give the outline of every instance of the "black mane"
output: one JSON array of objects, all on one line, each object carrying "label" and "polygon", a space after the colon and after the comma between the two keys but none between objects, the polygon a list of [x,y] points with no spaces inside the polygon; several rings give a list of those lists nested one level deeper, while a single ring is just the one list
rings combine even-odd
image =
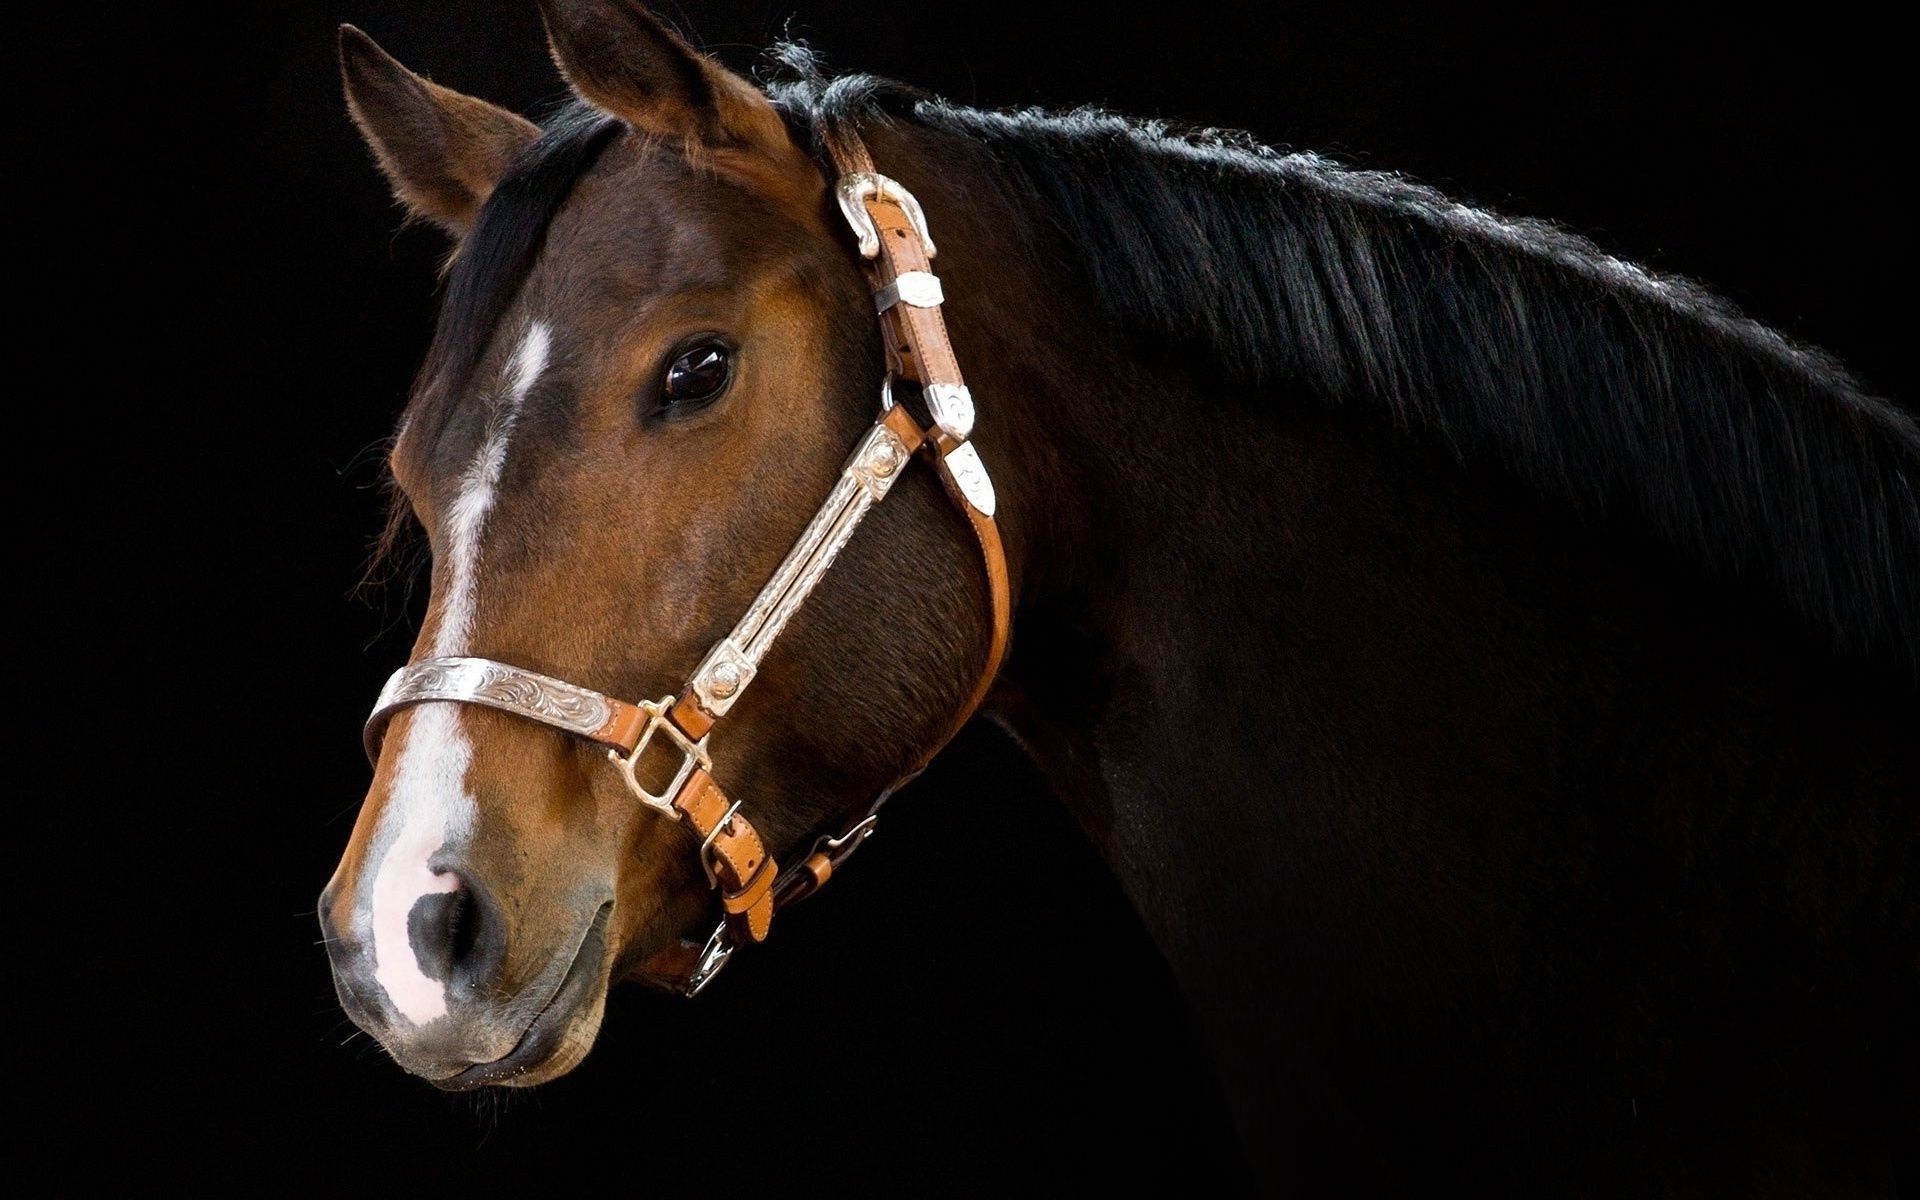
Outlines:
[{"label": "black mane", "polygon": [[1635,514],[1714,577],[1769,585],[1846,651],[1903,672],[1920,668],[1920,429],[1895,406],[1867,394],[1831,357],[1792,342],[1689,281],[1654,275],[1552,225],[1474,209],[1392,174],[1349,169],[1312,154],[1281,153],[1239,135],[1125,119],[1099,110],[990,112],[968,109],[872,76],[824,77],[805,48],[784,45],[775,52],[787,74],[771,91],[798,131],[823,121],[894,121],[973,140],[1042,198],[1080,258],[1110,318],[1129,335],[1163,347],[1199,347],[1236,382],[1303,381],[1330,401],[1384,403],[1397,423],[1441,437],[1464,461],[1496,463],[1581,512]]},{"label": "black mane", "polygon": [[[1392,174],[1350,169],[1311,154],[1278,152],[1239,135],[1122,118],[1099,110],[990,112],[964,108],[874,76],[823,77],[803,47],[776,50],[789,73],[771,92],[798,132],[824,120],[893,120],[976,141],[1045,201],[1118,329],[1158,347],[1203,349],[1232,382],[1302,381],[1332,402],[1384,403],[1397,424],[1439,436],[1465,461],[1497,464],[1580,512],[1636,515],[1715,577],[1770,585],[1845,652],[1920,671],[1920,428],[1895,406],[1869,395],[1825,353],[1797,345],[1689,281],[1654,275],[1550,224],[1479,211]],[[447,413],[540,250],[552,217],[620,125],[577,102],[559,111],[488,201],[452,268],[416,419],[432,430]]]}]

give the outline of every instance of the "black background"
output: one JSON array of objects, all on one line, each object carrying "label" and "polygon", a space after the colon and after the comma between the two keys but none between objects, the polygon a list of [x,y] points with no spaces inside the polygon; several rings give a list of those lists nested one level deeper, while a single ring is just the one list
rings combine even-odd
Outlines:
[{"label": "black background", "polygon": [[[380,517],[377,454],[430,332],[440,240],[427,228],[405,230],[344,115],[332,59],[336,23],[351,19],[435,80],[531,113],[560,96],[531,2],[87,6],[12,39],[16,285],[11,476],[22,539],[17,652],[54,671],[19,689],[9,867],[20,946],[5,1054],[29,1178],[404,1184],[621,1184],[678,1195],[696,1185],[970,1192],[991,1185],[1244,1187],[1228,1119],[1172,981],[1074,826],[998,736],[976,728],[900,801],[854,870],[691,1005],[629,988],[615,993],[599,1048],[576,1074],[535,1093],[448,1098],[401,1073],[336,1010],[311,906],[349,832],[366,775],[356,727],[382,676],[403,658],[414,616],[398,590],[367,606],[349,595]],[[1891,28],[1832,4],[1792,14],[1723,8],[1703,18],[1601,5],[1389,11],[1352,3],[1126,5],[1054,2],[882,6],[870,0],[669,6],[681,28],[740,70],[791,26],[842,69],[872,69],[978,105],[1082,103],[1252,130],[1264,139],[1404,171],[1499,208],[1555,217],[1634,259],[1708,280],[1759,317],[1837,352],[1884,394],[1912,403],[1910,198],[1892,184],[1912,144],[1891,97],[1907,65]]]}]

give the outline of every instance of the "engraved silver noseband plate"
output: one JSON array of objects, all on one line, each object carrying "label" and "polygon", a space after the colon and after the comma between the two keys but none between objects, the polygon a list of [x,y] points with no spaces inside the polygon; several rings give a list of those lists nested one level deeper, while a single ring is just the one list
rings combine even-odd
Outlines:
[{"label": "engraved silver noseband plate", "polygon": [[419,703],[440,701],[481,704],[588,738],[603,727],[613,714],[605,696],[561,680],[487,659],[467,657],[442,657],[422,660],[397,670],[387,681],[363,729],[363,739],[370,760],[376,760],[384,730],[396,711]]}]

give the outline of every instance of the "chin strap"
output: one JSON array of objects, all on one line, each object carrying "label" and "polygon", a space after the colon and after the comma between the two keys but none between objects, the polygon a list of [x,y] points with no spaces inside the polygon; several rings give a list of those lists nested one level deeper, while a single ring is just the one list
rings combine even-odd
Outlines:
[{"label": "chin strap", "polygon": [[[680,695],[633,704],[554,678],[483,658],[434,658],[410,664],[390,678],[364,729],[369,758],[377,758],[381,736],[395,711],[435,700],[497,708],[603,745],[637,800],[667,818],[684,823],[698,842],[701,868],[720,899],[723,919],[704,941],[680,939],[641,964],[643,979],[689,996],[702,990],[737,947],[767,938],[775,911],[817,892],[873,831],[881,806],[959,732],[985,699],[1004,659],[1011,623],[1009,572],[995,519],[996,497],[991,479],[971,439],[976,413],[941,317],[942,286],[929,267],[936,251],[918,201],[898,182],[877,173],[865,145],[851,129],[826,126],[820,133],[837,169],[836,200],[856,237],[882,329],[888,374],[880,416],[855,447],[826,501],[737,625],[709,651]],[[781,872],[739,801],[730,801],[714,778],[708,738],[751,681],[768,649],[874,504],[883,499],[914,456],[929,461],[978,543],[986,576],[991,631],[985,663],[970,695],[939,742],[847,829],[817,839],[799,863]],[[924,426],[891,396],[895,380],[917,385],[932,422]]]}]

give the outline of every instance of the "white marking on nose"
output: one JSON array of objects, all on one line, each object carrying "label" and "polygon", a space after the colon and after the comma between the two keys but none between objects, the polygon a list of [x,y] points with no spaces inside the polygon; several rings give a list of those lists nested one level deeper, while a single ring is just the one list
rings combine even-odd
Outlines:
[{"label": "white marking on nose", "polygon": [[[409,916],[421,897],[458,889],[457,876],[432,869],[431,859],[447,842],[470,835],[476,805],[464,782],[472,760],[472,745],[464,730],[461,709],[456,704],[426,703],[411,711],[376,840],[379,864],[370,893],[370,928],[376,979],[399,1013],[417,1026],[447,1013],[447,985],[425,975],[410,937]],[[448,512],[446,589],[431,650],[433,657],[462,655],[472,630],[482,533],[494,502],[512,431],[525,398],[546,367],[551,347],[551,329],[544,322],[529,323],[502,372],[504,391],[495,402],[483,444],[461,475],[460,490]]]},{"label": "white marking on nose", "polygon": [[473,802],[463,783],[473,753],[451,704],[424,704],[413,712],[391,787],[383,823],[398,821],[381,861],[371,893],[375,978],[399,1012],[417,1026],[446,1013],[446,983],[426,977],[410,939],[409,916],[422,896],[456,890],[459,882],[453,873],[437,873],[428,864],[449,836],[464,834],[470,828]]}]

